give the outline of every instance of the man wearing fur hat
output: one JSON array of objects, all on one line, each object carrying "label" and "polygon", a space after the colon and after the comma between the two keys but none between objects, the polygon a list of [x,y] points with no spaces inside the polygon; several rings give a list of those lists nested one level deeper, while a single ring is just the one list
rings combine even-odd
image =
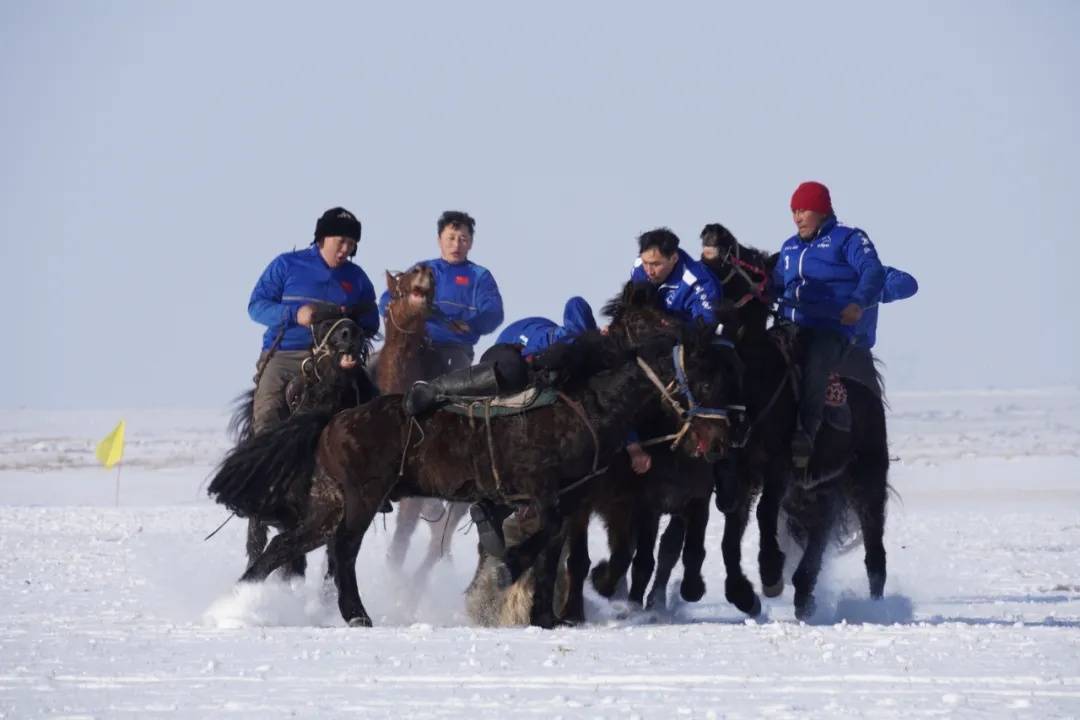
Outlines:
[{"label": "man wearing fur hat", "polygon": [[783,244],[771,281],[771,294],[779,300],[778,314],[799,326],[799,337],[805,356],[797,426],[792,441],[792,458],[796,469],[805,469],[812,454],[814,439],[822,421],[828,376],[841,362],[856,337],[858,325],[865,309],[877,302],[882,293],[885,273],[874,246],[864,231],[838,223],[827,187],[819,182],[803,182],[794,192],[790,205],[797,232]]},{"label": "man wearing fur hat", "polygon": [[289,381],[300,374],[302,362],[308,355],[314,339],[310,328],[320,308],[334,308],[349,314],[367,334],[378,332],[379,320],[373,285],[364,271],[352,261],[361,235],[361,223],[352,213],[340,206],[327,210],[317,221],[313,241],[308,248],[279,255],[267,266],[253,289],[248,306],[249,317],[267,327],[257,368],[253,415],[253,429],[256,434],[288,417],[285,389]]}]

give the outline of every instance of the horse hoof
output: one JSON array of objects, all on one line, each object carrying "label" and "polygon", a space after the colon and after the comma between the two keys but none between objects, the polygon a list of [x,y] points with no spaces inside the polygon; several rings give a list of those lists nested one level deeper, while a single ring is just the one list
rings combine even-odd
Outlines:
[{"label": "horse hoof", "polygon": [[682,598],[688,602],[697,602],[704,596],[706,589],[706,585],[703,579],[699,576],[695,577],[684,577],[680,585],[680,593]]},{"label": "horse hoof", "polygon": [[798,601],[795,606],[795,616],[798,621],[808,621],[813,615],[816,608],[816,603],[812,597],[811,597],[800,603]]},{"label": "horse hoof", "polygon": [[347,623],[349,627],[366,627],[368,628],[372,627],[372,622],[370,618],[366,616],[358,616],[350,619]]},{"label": "horse hoof", "polygon": [[756,618],[760,616],[762,612],[762,605],[760,599],[755,594],[753,601],[753,603],[749,610],[745,611],[747,615],[752,618]]},{"label": "horse hoof", "polygon": [[770,585],[763,585],[762,591],[765,596],[769,598],[774,598],[778,597],[783,593],[784,587],[784,582],[782,578],[775,583]]}]

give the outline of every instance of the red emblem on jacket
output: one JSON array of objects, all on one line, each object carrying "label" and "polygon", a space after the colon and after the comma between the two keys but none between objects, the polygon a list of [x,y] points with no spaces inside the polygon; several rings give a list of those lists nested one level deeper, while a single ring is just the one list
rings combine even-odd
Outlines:
[{"label": "red emblem on jacket", "polygon": [[346,293],[352,293],[353,289],[352,283],[346,280],[341,280],[340,285]]},{"label": "red emblem on jacket", "polygon": [[461,286],[469,286],[469,277],[464,275],[456,275],[455,278],[455,284]]}]

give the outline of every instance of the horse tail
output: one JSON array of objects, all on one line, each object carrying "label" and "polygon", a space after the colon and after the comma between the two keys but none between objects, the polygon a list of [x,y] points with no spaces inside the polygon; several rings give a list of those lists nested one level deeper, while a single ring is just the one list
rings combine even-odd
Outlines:
[{"label": "horse tail", "polygon": [[241,443],[226,455],[209,485],[208,492],[217,503],[224,505],[241,517],[255,517],[272,523],[291,524],[301,520],[316,467],[316,452],[320,435],[335,413],[314,411],[296,414],[285,421]]},{"label": "horse tail", "polygon": [[252,389],[236,397],[232,404],[233,412],[227,427],[227,433],[237,444],[245,442],[253,436],[253,415],[255,388]]}]

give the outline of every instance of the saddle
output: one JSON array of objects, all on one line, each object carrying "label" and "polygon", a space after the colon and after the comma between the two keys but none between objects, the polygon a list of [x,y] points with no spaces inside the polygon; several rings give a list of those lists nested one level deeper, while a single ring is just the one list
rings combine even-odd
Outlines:
[{"label": "saddle", "polygon": [[438,410],[471,418],[500,417],[519,415],[554,404],[558,397],[557,391],[552,388],[529,387],[522,391],[514,394],[502,396],[468,397],[451,397]]}]

